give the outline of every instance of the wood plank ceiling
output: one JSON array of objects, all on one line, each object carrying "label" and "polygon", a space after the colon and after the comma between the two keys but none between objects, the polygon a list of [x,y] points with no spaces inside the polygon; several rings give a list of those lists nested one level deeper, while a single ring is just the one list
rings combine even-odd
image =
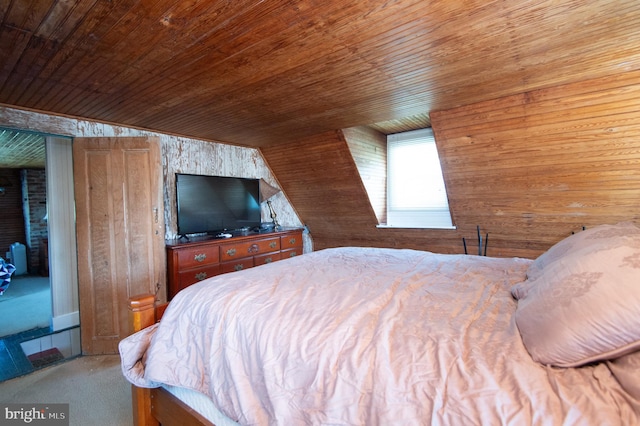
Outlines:
[{"label": "wood plank ceiling", "polygon": [[40,169],[45,167],[45,143],[43,136],[35,133],[10,130],[0,128],[0,169],[7,168],[33,168]]},{"label": "wood plank ceiling", "polygon": [[332,130],[383,122],[388,123],[462,105],[640,68],[640,3],[636,0],[487,0],[381,0],[238,1],[128,0],[1,0],[0,5],[0,100],[3,104],[211,140],[258,147],[287,142]]}]

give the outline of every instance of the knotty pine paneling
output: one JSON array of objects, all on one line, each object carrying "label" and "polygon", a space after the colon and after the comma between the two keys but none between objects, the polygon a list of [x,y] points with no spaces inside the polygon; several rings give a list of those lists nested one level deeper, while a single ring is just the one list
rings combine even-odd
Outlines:
[{"label": "knotty pine paneling", "polygon": [[316,134],[374,123],[402,124],[407,117],[584,80],[637,69],[640,58],[640,3],[636,0],[493,1],[411,0],[379,1],[273,1],[225,0],[191,1],[4,0],[0,4],[0,103],[199,139],[254,146],[296,142]]},{"label": "knotty pine paneling", "polygon": [[[412,230],[392,229],[377,229],[378,221],[357,166],[354,157],[360,157],[364,151],[375,152],[371,147],[379,146],[379,140],[370,140],[371,145],[368,150],[363,149],[353,156],[349,147],[367,143],[366,132],[351,130],[325,133],[293,143],[260,148],[269,166],[276,175],[304,224],[308,226],[313,237],[315,249],[344,246],[374,246],[425,249],[443,252],[450,250],[457,236],[449,231],[438,230],[427,232],[416,232]],[[357,137],[357,141],[347,143],[345,135]]]},{"label": "knotty pine paneling", "polygon": [[477,226],[490,235],[487,254],[495,256],[518,256],[534,258],[558,241],[583,227],[626,220],[640,221],[640,70],[536,91],[432,113],[431,118],[440,154],[454,222],[457,230],[379,229],[366,192],[371,188],[364,184],[363,159],[380,144],[360,129],[331,132],[282,146],[262,148],[263,155],[285,189],[302,220],[312,231],[316,248],[353,245],[416,248],[446,253],[463,253],[462,236],[467,238],[470,253],[477,253]]},{"label": "knotty pine paneling", "polygon": [[640,100],[640,72],[636,71],[536,91],[431,114],[453,215],[460,232],[470,234],[477,223],[490,234],[490,247],[504,255],[521,248],[534,256],[573,231],[603,223],[613,223],[623,220],[639,221],[640,215]]},{"label": "knotty pine paneling", "polygon": [[[368,233],[374,232],[377,220],[352,156],[341,131],[325,133],[294,143],[260,148],[262,153],[269,166],[278,177],[283,189],[295,207],[303,223],[308,226],[314,240],[314,248],[318,249],[336,245],[335,241],[342,240],[363,245]],[[320,239],[316,239],[316,234],[321,235]]]},{"label": "knotty pine paneling", "polygon": [[359,172],[360,177],[366,189],[371,205],[374,210],[379,223],[386,223],[386,135],[367,127],[352,128],[344,129],[343,133]]}]

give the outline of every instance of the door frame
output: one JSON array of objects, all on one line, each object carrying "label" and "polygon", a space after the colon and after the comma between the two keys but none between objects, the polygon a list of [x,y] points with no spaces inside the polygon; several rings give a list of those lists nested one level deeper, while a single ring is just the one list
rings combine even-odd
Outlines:
[{"label": "door frame", "polygon": [[48,221],[49,255],[52,312],[51,327],[53,332],[79,326],[80,325],[78,286],[77,249],[72,147],[73,139],[68,137],[45,135],[46,157],[47,208]]}]

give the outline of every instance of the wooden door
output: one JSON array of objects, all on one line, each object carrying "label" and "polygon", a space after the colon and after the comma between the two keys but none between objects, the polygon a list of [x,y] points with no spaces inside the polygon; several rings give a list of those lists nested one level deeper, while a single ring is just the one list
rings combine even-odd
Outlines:
[{"label": "wooden door", "polygon": [[164,238],[164,215],[159,141],[155,138],[76,138],[73,143],[74,177],[78,250],[78,266],[82,354],[102,354],[117,353],[118,342],[130,333],[128,321],[127,299],[132,295],[144,293],[156,293],[159,300],[166,300]]}]

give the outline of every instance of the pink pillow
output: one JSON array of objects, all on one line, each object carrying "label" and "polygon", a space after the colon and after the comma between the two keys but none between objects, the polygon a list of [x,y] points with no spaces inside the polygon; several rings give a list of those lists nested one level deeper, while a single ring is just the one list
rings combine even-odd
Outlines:
[{"label": "pink pillow", "polygon": [[557,243],[542,254],[529,266],[526,272],[528,280],[513,288],[512,292],[515,298],[519,298],[523,297],[531,286],[531,283],[542,275],[545,268],[563,257],[570,252],[574,253],[580,250],[587,250],[600,247],[604,248],[610,243],[609,239],[636,233],[640,233],[640,228],[636,227],[632,222],[621,222],[614,225],[601,225],[573,234]]},{"label": "pink pillow", "polygon": [[603,225],[570,237],[571,241],[558,244],[562,249],[549,256],[526,282],[514,286],[511,293],[519,300],[516,312],[516,322],[526,348],[535,360],[544,364],[566,367],[578,366],[595,361],[615,358],[640,348],[640,229],[629,223],[615,225]]}]

